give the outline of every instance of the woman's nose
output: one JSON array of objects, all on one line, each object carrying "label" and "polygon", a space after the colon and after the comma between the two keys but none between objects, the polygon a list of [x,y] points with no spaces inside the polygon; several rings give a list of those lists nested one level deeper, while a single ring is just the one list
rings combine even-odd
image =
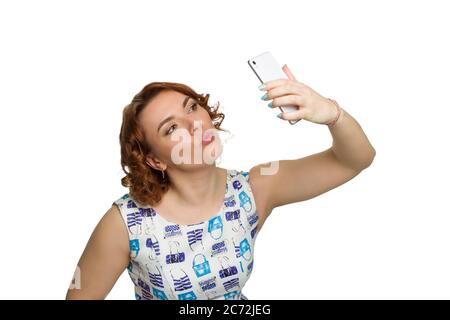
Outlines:
[{"label": "woman's nose", "polygon": [[193,136],[196,130],[202,131],[202,122],[199,120],[193,120],[190,124],[190,130],[189,130],[191,135]]}]

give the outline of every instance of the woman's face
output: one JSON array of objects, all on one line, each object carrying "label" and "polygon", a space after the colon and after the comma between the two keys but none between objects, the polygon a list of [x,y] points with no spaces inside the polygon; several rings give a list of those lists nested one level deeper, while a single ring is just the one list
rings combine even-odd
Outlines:
[{"label": "woman's face", "polygon": [[[158,170],[165,170],[167,166],[172,167],[182,165],[201,165],[205,163],[212,164],[222,151],[222,147],[219,137],[215,128],[207,111],[203,108],[192,98],[176,91],[170,90],[166,90],[161,92],[146,105],[140,114],[139,119],[139,123],[144,130],[146,140],[151,148],[151,152],[147,157],[147,163]],[[210,143],[202,142],[205,134],[213,135],[214,137]]]}]

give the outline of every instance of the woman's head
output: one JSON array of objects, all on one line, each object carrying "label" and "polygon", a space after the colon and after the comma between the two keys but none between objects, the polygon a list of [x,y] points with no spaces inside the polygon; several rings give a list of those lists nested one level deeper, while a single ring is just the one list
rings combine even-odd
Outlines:
[{"label": "woman's head", "polygon": [[[198,164],[194,158],[194,148],[201,146],[202,135],[206,132],[215,132],[215,130],[224,130],[220,127],[225,115],[217,111],[218,107],[212,108],[208,105],[209,95],[199,95],[192,89],[184,84],[169,82],[152,82],[144,87],[123,110],[123,118],[120,134],[121,156],[121,164],[126,176],[122,178],[122,185],[130,188],[130,194],[138,203],[153,205],[161,200],[162,195],[168,190],[170,182],[169,171],[174,168],[197,165],[206,165],[202,162]],[[165,179],[162,179],[162,173],[165,169]],[[212,148],[213,143],[205,147]],[[216,146],[220,142],[216,139]],[[185,163],[180,163],[182,158]]]}]

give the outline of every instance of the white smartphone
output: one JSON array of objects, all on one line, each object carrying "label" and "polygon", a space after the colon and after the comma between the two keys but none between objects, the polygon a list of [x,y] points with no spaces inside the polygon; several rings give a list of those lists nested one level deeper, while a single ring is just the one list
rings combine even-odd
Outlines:
[{"label": "white smartphone", "polygon": [[[248,64],[255,74],[260,81],[262,83],[273,80],[283,78],[288,79],[287,75],[283,71],[279,64],[274,58],[270,52],[265,52],[248,60]],[[278,107],[284,112],[289,112],[298,110],[297,106],[293,105],[287,105]],[[288,122],[293,125],[301,119],[297,120],[289,120]]]}]

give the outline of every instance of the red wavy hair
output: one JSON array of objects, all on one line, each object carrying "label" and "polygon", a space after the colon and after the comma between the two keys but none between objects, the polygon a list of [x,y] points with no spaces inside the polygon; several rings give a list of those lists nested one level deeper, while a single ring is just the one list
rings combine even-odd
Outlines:
[{"label": "red wavy hair", "polygon": [[121,128],[119,137],[121,150],[121,166],[126,175],[121,180],[122,185],[129,188],[129,195],[140,204],[153,206],[160,201],[164,193],[168,192],[170,181],[167,175],[163,181],[161,172],[150,167],[146,162],[146,156],[151,150],[151,146],[146,142],[143,130],[140,126],[138,120],[139,114],[150,101],[154,97],[164,90],[173,90],[189,96],[197,101],[198,105],[205,109],[208,113],[216,129],[224,131],[220,126],[225,117],[223,113],[218,112],[219,104],[214,108],[208,106],[209,94],[203,95],[198,94],[191,88],[184,84],[172,82],[152,82],[144,87],[123,110],[123,115]]}]

